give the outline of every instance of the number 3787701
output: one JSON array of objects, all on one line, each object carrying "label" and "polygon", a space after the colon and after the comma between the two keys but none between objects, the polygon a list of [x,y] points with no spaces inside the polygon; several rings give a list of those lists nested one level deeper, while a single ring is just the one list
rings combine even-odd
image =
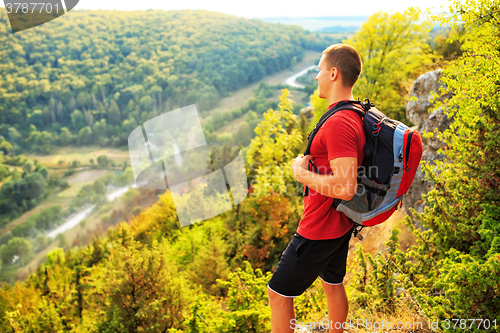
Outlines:
[{"label": "number 3787701", "polygon": [[59,13],[60,9],[62,12],[64,8],[60,8],[58,3],[54,4],[50,3],[24,3],[18,2],[20,3],[6,3],[6,10],[8,14],[13,13],[26,14],[30,13],[32,14],[39,13],[37,14],[48,13],[53,13],[51,12]]},{"label": "number 3787701", "polygon": [[444,329],[467,329],[465,328],[471,329],[475,328],[480,329],[487,329],[485,330],[493,329],[497,330],[497,323],[496,319],[491,321],[488,319],[447,319],[442,321]]}]

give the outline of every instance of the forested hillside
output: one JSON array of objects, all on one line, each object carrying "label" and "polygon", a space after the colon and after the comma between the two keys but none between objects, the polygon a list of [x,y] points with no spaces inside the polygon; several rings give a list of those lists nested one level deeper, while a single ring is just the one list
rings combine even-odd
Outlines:
[{"label": "forested hillside", "polygon": [[101,205],[106,202],[105,194],[109,185],[124,186],[133,178],[132,170],[123,164],[124,175],[118,179],[107,177],[76,190],[75,196],[65,208],[55,205],[40,213],[43,218],[32,216],[24,221],[15,221],[69,187],[65,178],[82,165],[87,169],[115,168],[112,159],[107,162],[104,155],[95,160],[61,162],[53,169],[27,159],[19,154],[51,154],[59,147],[126,147],[129,133],[139,125],[161,113],[194,103],[203,115],[203,125],[207,141],[219,141],[232,136],[215,133],[220,127],[237,117],[244,117],[234,138],[236,142],[247,146],[253,135],[253,130],[266,110],[278,103],[265,100],[277,90],[262,83],[249,101],[241,101],[241,107],[225,112],[210,112],[221,98],[266,76],[290,67],[302,59],[305,49],[321,50],[329,43],[298,27],[286,26],[206,11],[72,11],[59,19],[32,29],[12,34],[4,7],[0,9],[0,152],[0,228],[10,227],[0,231],[0,246],[4,246],[3,259],[6,264],[0,275],[1,281],[13,281],[16,270],[50,243],[43,235],[63,222],[68,216],[89,203]]},{"label": "forested hillside", "polygon": [[[267,284],[282,252],[296,230],[303,208],[299,185],[292,179],[291,160],[303,151],[308,128],[329,105],[314,94],[310,96],[315,118],[309,123],[293,114],[294,100],[284,88],[278,106],[264,113],[264,120],[257,124],[246,154],[247,173],[250,183],[249,196],[234,209],[200,223],[180,228],[172,198],[168,191],[160,195],[158,202],[147,210],[109,230],[106,237],[94,239],[91,244],[66,251],[59,248],[48,253],[47,261],[24,281],[0,288],[0,332],[270,332],[270,312],[266,292]],[[400,248],[400,228],[391,229],[385,251],[369,255],[361,245],[351,258],[347,287],[350,306],[348,321],[386,323],[379,331],[430,332],[498,331],[500,323],[500,193],[500,140],[497,134],[500,126],[500,22],[495,14],[500,11],[499,1],[478,0],[454,3],[449,13],[431,17],[432,22],[450,26],[449,45],[461,49],[445,60],[443,43],[432,51],[420,41],[427,39],[427,31],[416,23],[420,18],[413,12],[373,15],[351,39],[359,47],[373,53],[371,58],[380,60],[367,62],[358,92],[378,96],[376,103],[397,105],[390,113],[401,116],[408,81],[432,65],[443,67],[444,92],[451,98],[435,103],[454,122],[443,132],[432,129],[421,134],[443,140],[442,159],[423,164],[422,169],[434,186],[422,199],[426,207],[422,213],[412,212],[419,224],[406,217],[406,224],[414,237],[414,243]],[[141,100],[150,96],[152,113],[160,98],[131,89],[140,85],[148,93],[147,77],[133,82],[135,73],[115,83],[129,86],[110,92],[105,83],[93,90],[66,95],[88,115],[90,109],[98,115],[100,102],[107,111],[116,105],[119,114],[136,115],[127,105],[142,111]],[[297,321],[316,323],[326,318],[326,300],[316,282],[304,295],[295,299]],[[169,67],[177,78],[175,85],[168,82],[162,91],[191,92],[182,82],[213,87],[221,96],[224,90],[213,81],[206,82],[191,72],[182,74],[190,62]],[[379,63],[400,54],[421,62],[421,70],[404,62],[391,63],[389,74]],[[48,95],[47,118],[51,120],[50,98],[57,99],[54,118],[64,94],[62,90],[56,95]],[[405,42],[391,43],[393,36],[416,41],[411,55]],[[17,101],[28,110],[29,98],[12,88],[10,94],[20,94]],[[162,103],[183,104],[174,96],[160,94]],[[387,96],[375,85],[377,78],[386,78]],[[81,15],[113,16],[110,12],[82,12]],[[227,144],[224,156],[233,156],[238,150]],[[102,60],[106,55],[94,58],[89,55],[81,64]],[[16,72],[8,62],[3,68],[11,68],[7,78],[13,80]],[[411,328],[397,329],[393,324],[407,321]],[[366,332],[366,324],[357,325],[351,332]],[[209,14],[204,12],[178,12],[178,16]],[[410,27],[417,33],[390,35]],[[34,87],[25,93],[37,92],[43,98],[43,89]],[[163,52],[160,45],[144,58]],[[265,95],[267,87],[262,86],[257,93]],[[12,263],[0,260],[0,269]],[[141,59],[132,69],[149,62]],[[101,66],[83,74],[91,76]],[[32,223],[43,224],[41,216]],[[304,46],[298,36],[298,50]],[[392,47],[384,52],[383,44]],[[94,74],[103,80],[105,74]],[[73,76],[72,80],[87,80]]]},{"label": "forested hillside", "polygon": [[322,50],[328,43],[298,27],[268,23],[205,11],[73,11],[50,23],[16,34],[11,33],[6,13],[3,7],[0,11],[0,135],[23,150],[33,150],[40,153],[49,153],[51,144],[64,145],[71,143],[121,146],[125,144],[129,133],[139,124],[162,112],[195,103],[200,111],[207,110],[215,106],[221,97],[269,74],[288,68],[302,58],[306,48]]}]

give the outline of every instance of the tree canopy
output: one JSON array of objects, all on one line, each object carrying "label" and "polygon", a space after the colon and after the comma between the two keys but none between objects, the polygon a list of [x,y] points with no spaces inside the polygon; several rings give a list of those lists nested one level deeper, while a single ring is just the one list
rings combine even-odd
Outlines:
[{"label": "tree canopy", "polygon": [[326,47],[328,43],[299,27],[269,23],[201,10],[161,11],[96,11],[76,10],[48,23],[16,34],[10,32],[6,11],[2,8],[0,14],[0,132],[7,140],[41,153],[47,153],[51,143],[106,144],[125,144],[131,129],[162,112],[195,103],[199,110],[207,110],[215,106],[220,98],[268,75],[289,67],[302,59],[306,48]]},{"label": "tree canopy", "polygon": [[433,58],[430,47],[427,43],[429,28],[429,23],[419,23],[419,12],[408,10],[402,13],[391,13],[379,12],[371,15],[355,34],[345,42],[355,48],[359,53],[363,62],[362,74],[354,87],[354,97],[363,100],[368,97],[377,107],[388,115],[400,120],[404,120],[404,113],[407,93],[418,71],[422,71],[423,65],[430,63]]}]

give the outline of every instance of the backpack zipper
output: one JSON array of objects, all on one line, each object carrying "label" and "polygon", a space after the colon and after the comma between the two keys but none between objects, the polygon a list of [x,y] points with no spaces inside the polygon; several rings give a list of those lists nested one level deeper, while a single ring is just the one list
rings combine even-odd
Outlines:
[{"label": "backpack zipper", "polygon": [[405,152],[405,171],[410,171],[411,169],[408,164],[409,155],[410,151],[411,139],[414,132],[412,131],[410,131],[407,138],[407,146]]}]

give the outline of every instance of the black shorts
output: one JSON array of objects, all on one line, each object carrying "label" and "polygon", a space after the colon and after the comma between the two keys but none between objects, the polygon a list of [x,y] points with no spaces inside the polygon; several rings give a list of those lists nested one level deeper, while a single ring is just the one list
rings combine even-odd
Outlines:
[{"label": "black shorts", "polygon": [[310,240],[296,234],[283,253],[279,263],[268,285],[271,290],[285,297],[295,297],[299,296],[315,281],[318,276],[325,282],[329,284],[342,284],[346,271],[346,264],[348,249],[353,228],[343,236],[335,239],[323,240]]}]

